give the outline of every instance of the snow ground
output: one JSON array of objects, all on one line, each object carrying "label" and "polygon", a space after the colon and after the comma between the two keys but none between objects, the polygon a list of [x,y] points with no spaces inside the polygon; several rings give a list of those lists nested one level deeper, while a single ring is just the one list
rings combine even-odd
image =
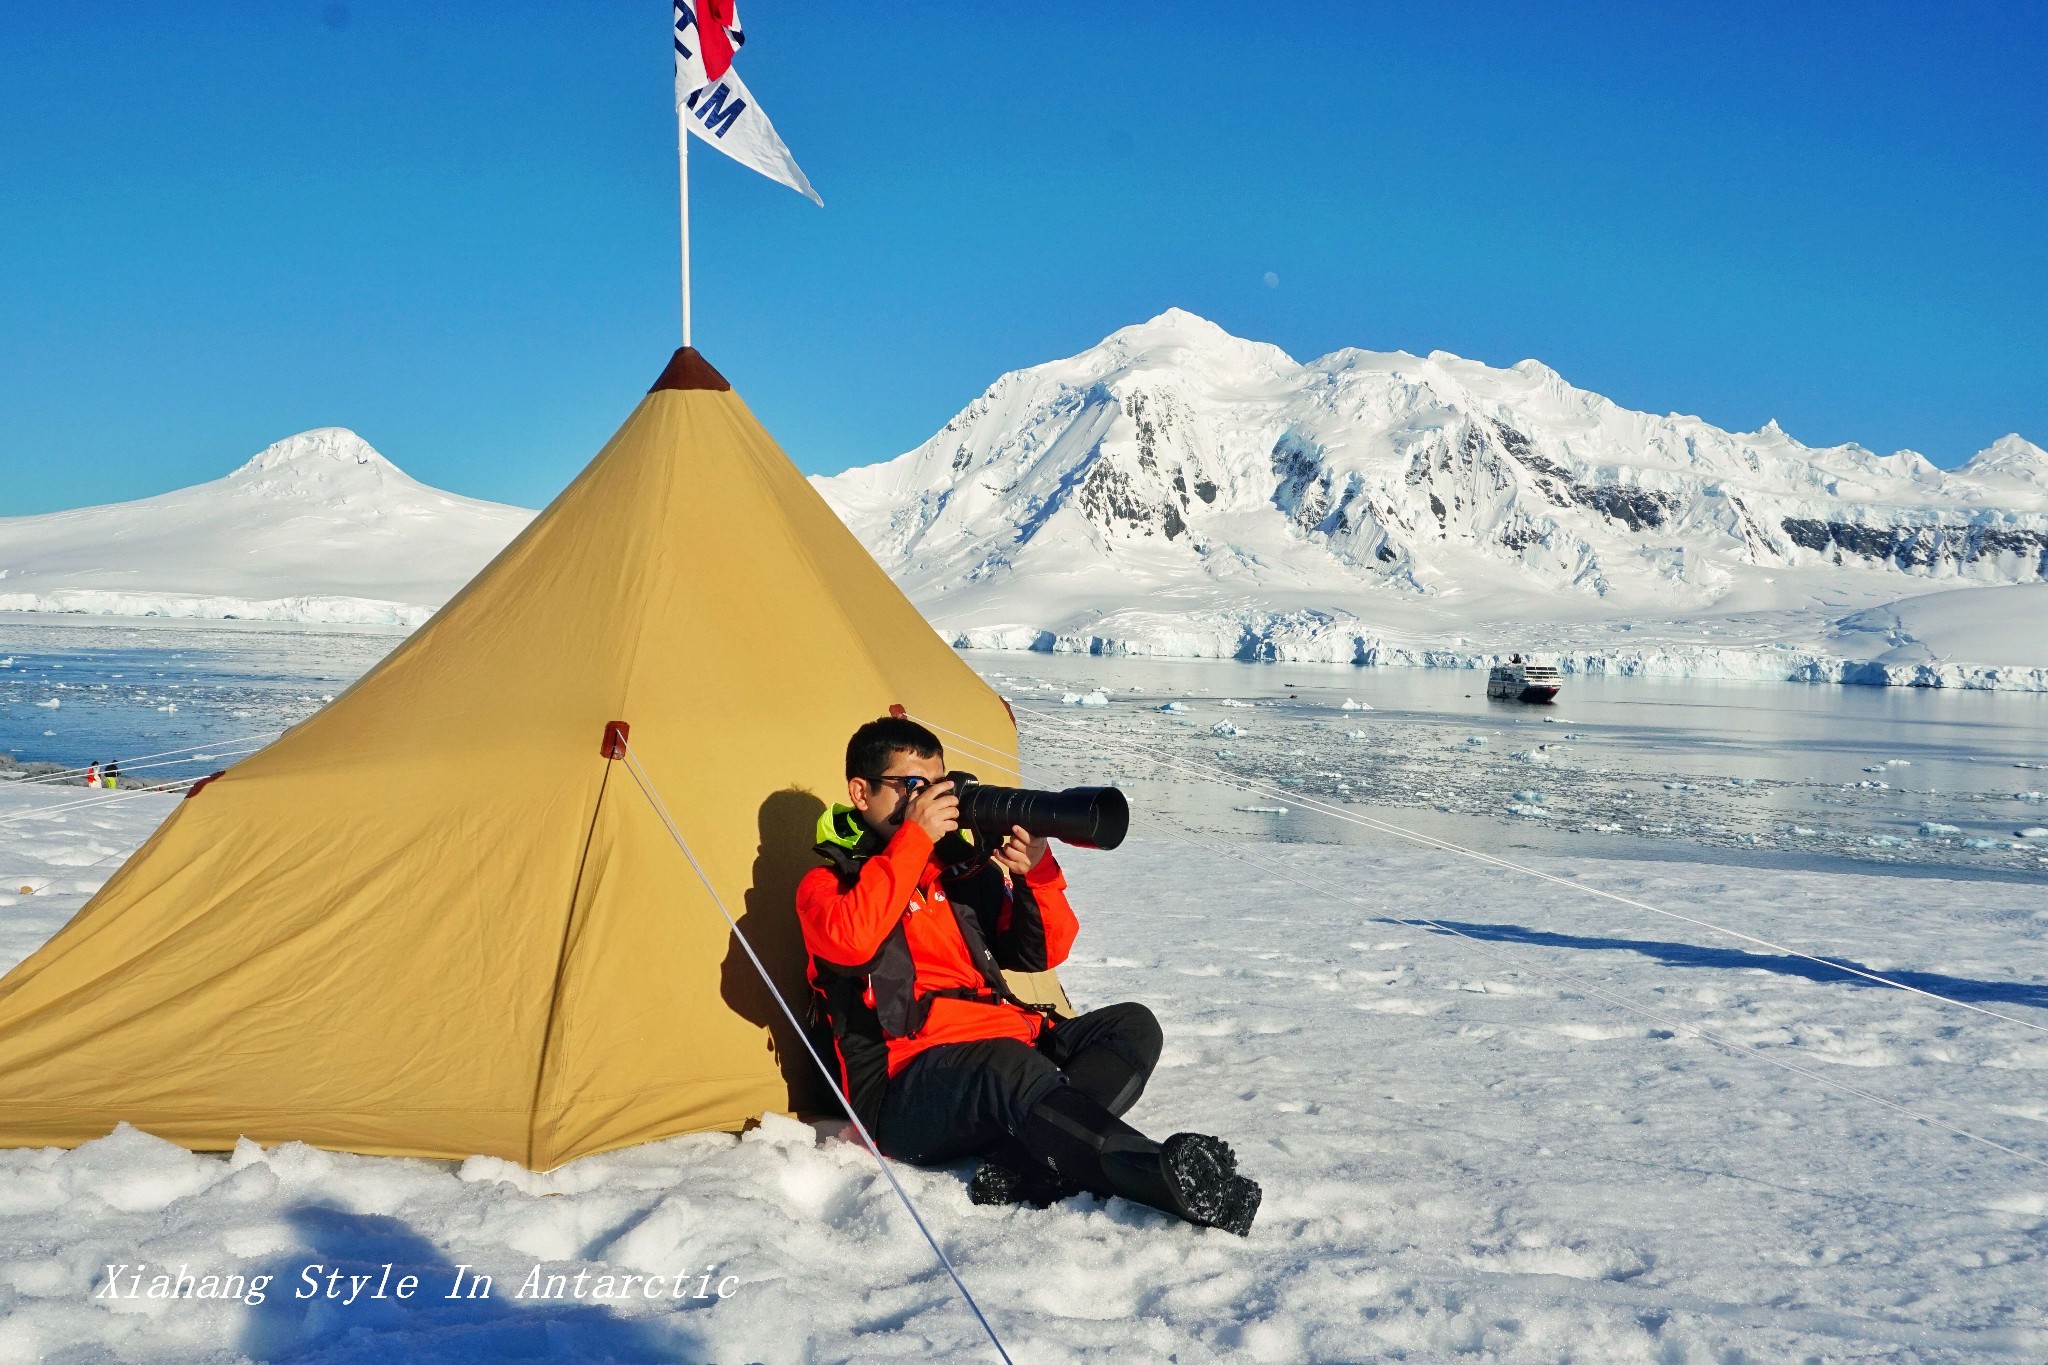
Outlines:
[{"label": "snow ground", "polygon": [[[1064,978],[1078,1004],[1144,999],[1164,1021],[1168,1051],[1133,1120],[1157,1135],[1191,1127],[1225,1134],[1268,1193],[1251,1239],[1192,1230],[1119,1202],[1076,1199],[1046,1213],[972,1208],[961,1169],[899,1173],[1019,1360],[1931,1361],[2048,1358],[2048,1169],[1968,1143],[1763,1060],[1698,1040],[1697,1027],[2048,1161],[2048,1033],[1865,984],[1547,884],[1507,878],[1436,853],[1176,838],[1149,822],[1122,851],[1066,855],[1085,929]],[[488,1160],[442,1163],[325,1153],[297,1145],[200,1157],[129,1129],[75,1151],[0,1151],[0,1360],[808,1360],[982,1358],[987,1348],[865,1154],[830,1126],[771,1119],[743,1138],[703,1134],[589,1159],[540,1177]],[[2048,1027],[2048,896],[2036,885],[1525,856],[1543,868],[1870,968]],[[142,793],[102,807],[41,815],[80,791],[0,786],[0,966],[10,966],[58,928],[175,799]],[[714,1274],[730,1297],[538,1301],[514,1296],[536,1264],[544,1275]],[[263,1302],[104,1297],[110,1264],[274,1277]],[[325,1298],[328,1270],[380,1276],[385,1262],[422,1280],[414,1300],[335,1297]],[[461,1266],[494,1278],[490,1299],[444,1298]],[[322,1297],[297,1299],[309,1265]]]}]

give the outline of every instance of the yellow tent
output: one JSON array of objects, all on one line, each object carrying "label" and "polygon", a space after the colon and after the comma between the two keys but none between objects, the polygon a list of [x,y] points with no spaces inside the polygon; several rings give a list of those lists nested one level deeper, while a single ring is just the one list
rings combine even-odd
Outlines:
[{"label": "yellow tent", "polygon": [[199,1150],[294,1139],[359,1152],[439,1157],[491,1154],[543,1170],[578,1156],[695,1130],[736,1127],[765,1111],[818,1107],[812,1065],[629,774],[600,751],[607,722],[625,720],[633,747],[720,893],[800,1011],[805,997],[792,899],[823,804],[843,795],[842,752],[851,729],[894,705],[1016,752],[1003,702],[934,634],[706,361],[686,347],[599,455],[533,524],[434,618],[333,704],[193,794],[64,930],[0,982],[0,1145],[77,1145],[123,1121]]}]

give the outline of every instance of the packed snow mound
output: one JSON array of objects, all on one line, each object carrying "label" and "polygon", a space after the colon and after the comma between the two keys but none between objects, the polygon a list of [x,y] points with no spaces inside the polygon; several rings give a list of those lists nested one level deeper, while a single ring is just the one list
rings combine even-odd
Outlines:
[{"label": "packed snow mound", "polygon": [[224,478],[148,499],[37,516],[0,519],[0,609],[415,626],[448,599],[532,519],[531,511],[442,492],[411,479],[352,430],[330,426],[300,433],[266,447]]},{"label": "packed snow mound", "polygon": [[[1302,619],[1435,649],[1476,624],[1611,623],[1634,617],[1810,610],[1809,634],[1843,612],[1955,585],[2033,583],[2048,577],[2048,456],[2014,434],[1950,472],[1907,450],[1884,456],[1856,444],[1812,449],[1771,421],[1753,433],[1726,432],[1696,417],[1632,412],[1529,359],[1503,369],[1449,354],[1341,350],[1305,363],[1173,309],[1077,355],[1004,375],[921,446],[888,462],[814,480],[822,495],[947,636],[970,643],[1042,648],[1081,637],[1137,652],[1350,659],[1347,641],[1290,653]],[[1102,623],[1143,617],[1145,629],[1109,635]]]}]

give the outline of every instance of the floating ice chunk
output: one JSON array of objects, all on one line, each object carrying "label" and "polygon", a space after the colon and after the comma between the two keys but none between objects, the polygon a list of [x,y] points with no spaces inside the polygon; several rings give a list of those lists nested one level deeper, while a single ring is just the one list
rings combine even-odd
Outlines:
[{"label": "floating ice chunk", "polygon": [[2036,826],[2029,826],[2015,831],[2016,837],[2023,839],[2035,839],[2048,838],[2048,827]]},{"label": "floating ice chunk", "polygon": [[1216,758],[1223,760],[1230,760],[1236,757],[1234,751],[1226,749],[1219,749],[1213,751]]},{"label": "floating ice chunk", "polygon": [[1072,706],[1095,707],[1107,706],[1109,701],[1105,692],[1098,689],[1085,694],[1067,693],[1062,697],[1062,704]]},{"label": "floating ice chunk", "polygon": [[1189,709],[1185,704],[1175,701],[1171,701],[1161,704],[1157,709],[1162,712],[1177,713],[1186,713]]},{"label": "floating ice chunk", "polygon": [[1540,806],[1527,805],[1519,803],[1511,803],[1507,808],[1510,814],[1525,818],[1549,818],[1552,812]]},{"label": "floating ice chunk", "polygon": [[1515,753],[1510,756],[1515,760],[1526,764],[1539,765],[1549,764],[1552,760],[1547,751],[1547,746],[1539,745],[1534,749]]},{"label": "floating ice chunk", "polygon": [[2048,801],[2048,795],[2038,791],[2028,791],[2014,794],[2013,799],[2021,801],[2038,803]]},{"label": "floating ice chunk", "polygon": [[1486,737],[1477,735],[1467,736],[1466,743],[1469,747],[1484,747],[1490,742]]},{"label": "floating ice chunk", "polygon": [[1960,827],[1950,824],[1933,821],[1921,821],[1918,826],[1919,833],[1924,836],[1938,836],[1957,835],[1962,832]]},{"label": "floating ice chunk", "polygon": [[1757,784],[1756,779],[1745,777],[1729,778],[1729,785],[1744,788],[1754,788]]},{"label": "floating ice chunk", "polygon": [[1545,795],[1541,790],[1531,789],[1524,789],[1513,793],[1513,799],[1520,802],[1535,803],[1543,803],[1546,799]]},{"label": "floating ice chunk", "polygon": [[1861,771],[1868,773],[1881,773],[1885,771],[1885,766],[1881,764],[1862,767]]},{"label": "floating ice chunk", "polygon": [[55,698],[51,698],[46,700],[36,702],[34,705],[40,708],[47,709],[58,709],[61,704],[60,700]]},{"label": "floating ice chunk", "polygon": [[1911,760],[1901,759],[1889,759],[1885,761],[1885,767],[1896,767],[1911,766]]},{"label": "floating ice chunk", "polygon": [[1698,790],[1696,784],[1680,781],[1662,783],[1663,789],[1667,790],[1689,792]]},{"label": "floating ice chunk", "polygon": [[158,712],[166,714],[175,714],[178,708],[175,703],[170,703],[165,705],[155,708]]},{"label": "floating ice chunk", "polygon": [[1280,784],[1292,787],[1298,787],[1302,785],[1304,779],[1295,775],[1289,774],[1280,776],[1275,780]]},{"label": "floating ice chunk", "polygon": [[1960,847],[1978,850],[1990,850],[1998,848],[1998,842],[1988,838],[1975,837],[1959,840]]},{"label": "floating ice chunk", "polygon": [[1354,742],[1364,742],[1368,737],[1368,732],[1361,730],[1355,729],[1346,732],[1346,738]]},{"label": "floating ice chunk", "polygon": [[1236,807],[1233,810],[1246,813],[1252,813],[1282,815],[1289,813],[1289,809],[1283,806],[1267,806],[1249,805]]},{"label": "floating ice chunk", "polygon": [[1866,840],[1866,845],[1878,847],[1902,847],[1906,845],[1907,841],[1896,836],[1881,834],[1869,836]]},{"label": "floating ice chunk", "polygon": [[1347,698],[1340,709],[1347,711],[1369,711],[1374,709],[1371,705]]},{"label": "floating ice chunk", "polygon": [[1889,784],[1883,781],[1866,779],[1855,784],[1856,788],[1878,790],[1889,790]]},{"label": "floating ice chunk", "polygon": [[1818,830],[1795,824],[1787,828],[1786,832],[1791,836],[1807,838],[1818,837]]},{"label": "floating ice chunk", "polygon": [[1223,698],[1217,704],[1227,707],[1248,708],[1253,704],[1232,698]]},{"label": "floating ice chunk", "polygon": [[1613,823],[1604,823],[1593,825],[1594,832],[1619,832],[1622,828],[1621,824]]},{"label": "floating ice chunk", "polygon": [[1228,738],[1245,736],[1246,732],[1228,721],[1220,721],[1211,727],[1210,733],[1215,736]]}]

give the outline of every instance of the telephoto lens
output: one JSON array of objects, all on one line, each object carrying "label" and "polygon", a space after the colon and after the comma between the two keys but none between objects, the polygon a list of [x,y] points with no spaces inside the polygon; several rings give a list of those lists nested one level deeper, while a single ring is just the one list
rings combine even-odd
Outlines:
[{"label": "telephoto lens", "polygon": [[1129,805],[1123,793],[1115,787],[1078,787],[1056,792],[982,785],[970,772],[949,772],[958,799],[960,825],[996,837],[1007,835],[1014,826],[1021,826],[1034,836],[1057,839],[1076,846],[1110,850],[1119,846],[1129,830]]}]

